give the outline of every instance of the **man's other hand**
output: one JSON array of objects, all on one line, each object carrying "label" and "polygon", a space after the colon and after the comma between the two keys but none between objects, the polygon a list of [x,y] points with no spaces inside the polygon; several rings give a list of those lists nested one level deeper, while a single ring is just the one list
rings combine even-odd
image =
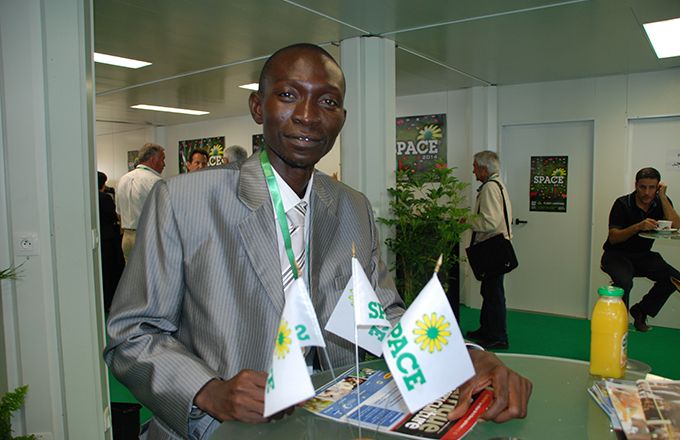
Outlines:
[{"label": "man's other hand", "polygon": [[649,218],[645,218],[645,219],[638,223],[639,229],[640,231],[644,231],[655,230],[657,227],[657,221],[653,219]]},{"label": "man's other hand", "polygon": [[532,391],[532,383],[527,379],[507,367],[492,353],[479,350],[471,350],[470,355],[476,372],[475,376],[460,387],[460,394],[458,404],[448,417],[451,421],[460,418],[470,406],[473,395],[489,386],[493,388],[494,400],[481,418],[499,423],[515,418],[526,418],[528,401]]},{"label": "man's other hand", "polygon": [[195,405],[219,421],[236,420],[249,423],[261,423],[269,421],[263,417],[265,388],[267,376],[265,372],[249,370],[243,370],[229,380],[212,379],[197,394],[194,400]]},{"label": "man's other hand", "polygon": [[667,186],[664,182],[660,181],[658,184],[657,189],[658,196],[662,199],[666,198],[667,196],[666,194],[667,190]]}]

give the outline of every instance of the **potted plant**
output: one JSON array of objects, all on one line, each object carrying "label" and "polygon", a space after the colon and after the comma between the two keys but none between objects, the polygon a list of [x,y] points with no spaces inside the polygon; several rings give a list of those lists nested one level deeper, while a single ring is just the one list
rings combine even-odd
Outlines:
[{"label": "potted plant", "polygon": [[[11,420],[12,413],[18,410],[24,405],[25,397],[28,391],[28,384],[18,388],[13,391],[5,393],[0,400],[0,440],[36,440],[35,435],[31,435],[16,437],[12,437]],[[8,279],[13,280],[19,279],[21,275],[20,269],[21,265],[0,270],[0,280]]]},{"label": "potted plant", "polygon": [[424,172],[418,172],[414,169],[397,170],[395,188],[387,188],[391,198],[389,204],[392,218],[378,218],[378,221],[393,228],[394,235],[385,240],[386,245],[395,255],[395,265],[391,269],[395,270],[397,287],[408,306],[432,275],[438,255],[443,255],[444,261],[440,273],[444,274],[443,287],[447,290],[452,279],[449,275],[453,266],[457,267],[458,259],[458,244],[464,231],[471,227],[466,221],[471,215],[469,207],[462,205],[467,203],[464,191],[469,185],[454,176],[454,170],[441,161]]}]

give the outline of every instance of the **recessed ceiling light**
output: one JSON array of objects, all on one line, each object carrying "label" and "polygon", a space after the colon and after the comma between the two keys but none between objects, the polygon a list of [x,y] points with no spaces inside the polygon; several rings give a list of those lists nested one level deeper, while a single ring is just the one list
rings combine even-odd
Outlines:
[{"label": "recessed ceiling light", "polygon": [[240,85],[237,87],[241,88],[256,91],[258,91],[259,87],[259,84],[257,83],[250,83],[248,84]]},{"label": "recessed ceiling light", "polygon": [[100,63],[107,64],[129,68],[136,69],[147,66],[153,64],[148,62],[126,58],[110,55],[98,53],[94,52],[94,61]]},{"label": "recessed ceiling light", "polygon": [[649,23],[643,25],[658,58],[664,58],[680,56],[680,18],[676,18],[668,20]]},{"label": "recessed ceiling light", "polygon": [[138,105],[131,106],[131,108],[146,110],[158,111],[165,112],[186,114],[193,115],[203,115],[208,114],[211,112],[194,110],[168,107],[152,105],[140,104]]}]

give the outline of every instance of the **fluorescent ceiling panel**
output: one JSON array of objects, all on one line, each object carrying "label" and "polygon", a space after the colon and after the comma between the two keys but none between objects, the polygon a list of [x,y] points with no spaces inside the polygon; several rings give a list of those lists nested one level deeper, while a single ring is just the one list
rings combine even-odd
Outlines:
[{"label": "fluorescent ceiling panel", "polygon": [[100,63],[135,69],[147,66],[153,64],[148,62],[126,58],[94,52],[94,61]]},{"label": "fluorescent ceiling panel", "polygon": [[186,109],[168,107],[142,104],[131,106],[131,108],[156,111],[194,115],[203,115],[210,113],[206,111],[202,111]]},{"label": "fluorescent ceiling panel", "polygon": [[237,87],[241,88],[256,91],[258,91],[259,87],[259,84],[257,83],[250,83],[248,84],[240,85]]},{"label": "fluorescent ceiling panel", "polygon": [[680,56],[680,17],[674,19],[650,23],[643,25],[658,58],[666,58]]}]

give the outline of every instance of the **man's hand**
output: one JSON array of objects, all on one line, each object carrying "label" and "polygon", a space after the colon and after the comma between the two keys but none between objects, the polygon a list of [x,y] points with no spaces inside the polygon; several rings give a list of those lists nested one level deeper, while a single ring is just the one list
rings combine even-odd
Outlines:
[{"label": "man's hand", "polygon": [[[194,400],[195,405],[219,421],[236,420],[249,423],[263,423],[270,420],[263,417],[265,388],[267,376],[265,372],[249,370],[243,370],[231,379],[226,381],[218,379],[214,379],[207,383],[197,394]],[[284,413],[288,414],[292,413],[293,407],[272,417],[274,419],[282,417]]]},{"label": "man's hand", "polygon": [[451,421],[460,418],[470,406],[472,395],[489,386],[493,388],[494,400],[482,417],[487,420],[492,420],[498,423],[504,422],[514,418],[524,418],[527,413],[527,404],[532,391],[532,385],[530,381],[508,368],[492,353],[479,350],[471,350],[470,354],[476,372],[475,376],[460,387],[460,394],[458,404],[448,417]]},{"label": "man's hand", "polygon": [[644,231],[655,230],[657,227],[657,221],[653,219],[649,218],[645,218],[645,219],[638,223],[639,231]]},{"label": "man's hand", "polygon": [[664,199],[668,196],[666,195],[667,189],[667,185],[663,182],[660,181],[658,184],[657,188],[657,192],[660,199]]}]

